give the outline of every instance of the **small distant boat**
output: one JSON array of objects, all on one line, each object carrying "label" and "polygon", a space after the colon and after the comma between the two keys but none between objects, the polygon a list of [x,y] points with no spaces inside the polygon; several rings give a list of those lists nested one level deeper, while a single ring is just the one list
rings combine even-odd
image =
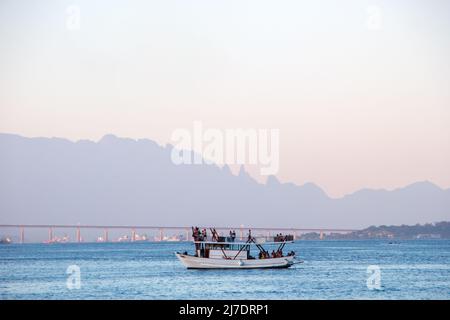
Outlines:
[{"label": "small distant boat", "polygon": [[2,238],[0,240],[0,244],[11,244],[12,242],[11,238],[7,237]]},{"label": "small distant boat", "polygon": [[[302,263],[296,260],[295,252],[291,251],[287,255],[283,255],[283,249],[287,243],[293,243],[293,236],[291,235],[272,237],[252,237],[250,234],[245,242],[241,240],[236,241],[235,237],[222,237],[218,235],[215,229],[211,229],[212,234],[212,238],[197,236],[194,235],[195,255],[190,255],[186,252],[182,253],[176,252],[176,256],[187,269],[245,269],[268,268],[288,268],[297,263]],[[277,245],[277,251],[273,250],[271,255],[262,245]],[[251,256],[251,247],[256,247],[259,251],[258,258]]]}]

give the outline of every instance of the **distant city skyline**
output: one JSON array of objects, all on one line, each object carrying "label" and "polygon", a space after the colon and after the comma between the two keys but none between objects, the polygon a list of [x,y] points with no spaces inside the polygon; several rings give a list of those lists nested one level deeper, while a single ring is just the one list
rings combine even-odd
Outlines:
[{"label": "distant city skyline", "polygon": [[[331,1],[311,2],[285,1],[276,4],[268,1],[109,1],[5,1],[0,2],[0,132],[33,137],[61,137],[74,141],[82,139],[97,141],[106,134],[137,139],[146,138],[163,145],[171,143],[171,133],[180,128],[191,128],[194,121],[202,121],[206,127],[223,130],[236,128],[279,129],[280,151],[278,180],[301,185],[310,182],[317,184],[329,195],[336,198],[364,188],[393,190],[418,181],[430,181],[445,189],[450,187],[450,71],[450,2],[442,0],[420,1]],[[255,166],[245,166],[252,176],[262,183],[265,179]]]}]

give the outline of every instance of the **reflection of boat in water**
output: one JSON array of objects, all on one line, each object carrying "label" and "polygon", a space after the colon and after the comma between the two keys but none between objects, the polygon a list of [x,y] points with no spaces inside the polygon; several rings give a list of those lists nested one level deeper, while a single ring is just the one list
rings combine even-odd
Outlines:
[{"label": "reflection of boat in water", "polygon": [[[206,237],[206,230],[203,236],[196,237],[194,232],[194,243],[196,251],[194,255],[190,255],[186,252],[182,253],[176,252],[177,258],[189,269],[244,269],[267,268],[287,268],[295,264],[301,262],[295,260],[295,254],[292,250],[288,255],[283,255],[283,250],[286,244],[294,242],[292,235],[272,237],[252,237],[250,233],[246,241],[240,240],[236,241],[235,237],[219,237],[215,229],[211,229],[212,234],[212,238]],[[273,249],[271,255],[262,245],[273,245],[277,246],[276,252]],[[253,257],[250,253],[252,247],[256,247],[259,251],[258,258]]]}]

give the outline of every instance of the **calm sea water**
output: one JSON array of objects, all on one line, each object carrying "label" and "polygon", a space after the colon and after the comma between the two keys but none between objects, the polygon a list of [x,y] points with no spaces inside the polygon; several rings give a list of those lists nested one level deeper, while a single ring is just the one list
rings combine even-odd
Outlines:
[{"label": "calm sea water", "polygon": [[[450,240],[424,240],[420,241],[402,241],[392,245],[385,241],[303,241],[290,245],[286,250],[294,250],[305,262],[288,269],[258,270],[186,270],[174,255],[175,251],[192,251],[193,247],[191,243],[103,243],[81,244],[17,244],[0,246],[0,299],[212,299],[421,299],[450,299]],[[66,272],[69,265],[80,266],[81,289],[68,289]],[[371,273],[366,272],[369,265],[378,265],[381,272],[381,289],[369,290],[366,282]]]}]

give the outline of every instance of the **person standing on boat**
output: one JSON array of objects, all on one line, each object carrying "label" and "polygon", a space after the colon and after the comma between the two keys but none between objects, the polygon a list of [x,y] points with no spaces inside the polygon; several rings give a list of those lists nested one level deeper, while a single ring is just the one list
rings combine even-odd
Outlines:
[{"label": "person standing on boat", "polygon": [[207,238],[207,233],[206,229],[203,229],[201,233],[202,235],[203,240],[206,240]]},{"label": "person standing on boat", "polygon": [[251,240],[252,238],[251,233],[251,229],[249,229],[248,234],[248,240]]},{"label": "person standing on boat", "polygon": [[192,227],[192,236],[195,242],[196,241],[198,240],[198,228],[196,227]]}]

